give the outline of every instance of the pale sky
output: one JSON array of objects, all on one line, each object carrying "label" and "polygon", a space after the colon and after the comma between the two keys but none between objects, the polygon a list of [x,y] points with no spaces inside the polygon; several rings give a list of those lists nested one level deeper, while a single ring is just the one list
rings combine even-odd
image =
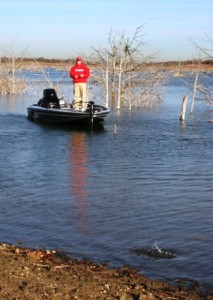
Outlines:
[{"label": "pale sky", "polygon": [[212,35],[213,27],[213,0],[108,0],[104,1],[98,0],[36,0],[0,0],[0,55],[4,55],[5,51],[13,45],[18,55],[26,49],[28,56],[38,57],[67,59],[77,55],[88,55],[92,52],[92,48],[107,47],[107,42],[110,30],[117,33],[124,31],[126,36],[131,38],[135,32],[136,28],[144,25],[144,40],[152,53],[158,51],[158,60],[162,61],[169,60],[184,60],[196,58],[196,51],[194,46],[192,45],[191,40],[203,45],[206,33]]}]

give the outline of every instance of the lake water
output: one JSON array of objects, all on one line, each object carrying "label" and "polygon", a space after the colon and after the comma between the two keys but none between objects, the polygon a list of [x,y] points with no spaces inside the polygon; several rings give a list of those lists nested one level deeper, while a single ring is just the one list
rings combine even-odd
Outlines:
[{"label": "lake water", "polygon": [[[0,223],[0,242],[21,243],[25,246],[53,249],[57,248],[77,258],[86,258],[95,262],[109,262],[111,266],[127,265],[138,268],[142,273],[150,277],[168,281],[180,278],[198,281],[212,288],[213,276],[213,148],[212,123],[208,123],[207,119],[212,119],[212,113],[205,111],[206,105],[195,105],[195,116],[191,119],[188,110],[184,124],[179,121],[180,108],[183,95],[187,93],[186,89],[176,78],[165,85],[165,100],[152,111],[147,110],[125,111],[119,114],[113,110],[100,128],[86,129],[69,127],[41,125],[29,121],[26,116],[26,107],[40,99],[31,92],[24,96],[11,97],[5,96],[0,97]],[[158,253],[164,253],[164,257],[157,257]],[[167,257],[167,253],[174,253],[172,257]]]}]

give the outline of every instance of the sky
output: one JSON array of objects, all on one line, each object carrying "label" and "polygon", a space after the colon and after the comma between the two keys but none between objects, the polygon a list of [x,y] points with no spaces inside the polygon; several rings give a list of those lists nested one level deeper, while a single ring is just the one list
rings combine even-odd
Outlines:
[{"label": "sky", "polygon": [[205,44],[206,35],[212,35],[213,29],[213,0],[207,0],[94,0],[0,0],[0,57],[14,49],[17,56],[24,52],[25,56],[64,59],[72,58],[78,55],[88,56],[93,52],[93,47],[97,49],[109,46],[108,41],[110,31],[115,35],[124,32],[126,37],[132,38],[136,30],[139,26],[143,26],[143,39],[146,44],[146,53],[151,54],[156,53],[156,60],[161,61],[177,60],[179,61],[197,58],[198,53],[193,43],[197,43],[202,46]]}]

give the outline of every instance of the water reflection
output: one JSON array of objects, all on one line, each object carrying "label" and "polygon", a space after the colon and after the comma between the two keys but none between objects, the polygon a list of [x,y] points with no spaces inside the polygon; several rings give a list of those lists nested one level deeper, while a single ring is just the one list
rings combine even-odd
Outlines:
[{"label": "water reflection", "polygon": [[87,155],[86,140],[86,136],[84,132],[72,132],[70,142],[70,157],[71,183],[71,194],[75,197],[74,207],[73,207],[76,213],[76,219],[78,223],[81,233],[88,234],[89,225],[88,218],[88,205],[87,200],[88,192],[87,187],[88,171],[87,166],[88,162]]},{"label": "water reflection", "polygon": [[180,120],[180,127],[181,129],[185,129],[186,128],[186,124],[185,120]]},{"label": "water reflection", "polygon": [[[28,105],[27,101],[29,101],[26,96],[27,95],[1,95],[0,98],[0,113],[6,114],[10,113],[11,114],[26,114],[26,108]],[[32,96],[31,98],[33,98]]]}]

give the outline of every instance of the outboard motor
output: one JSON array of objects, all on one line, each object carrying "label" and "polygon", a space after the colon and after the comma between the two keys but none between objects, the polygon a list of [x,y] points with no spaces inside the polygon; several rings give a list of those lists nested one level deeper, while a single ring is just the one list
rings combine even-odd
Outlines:
[{"label": "outboard motor", "polygon": [[59,99],[57,96],[55,89],[44,89],[43,92],[43,98],[39,100],[38,105],[47,108],[55,108],[59,109],[60,108]]}]

